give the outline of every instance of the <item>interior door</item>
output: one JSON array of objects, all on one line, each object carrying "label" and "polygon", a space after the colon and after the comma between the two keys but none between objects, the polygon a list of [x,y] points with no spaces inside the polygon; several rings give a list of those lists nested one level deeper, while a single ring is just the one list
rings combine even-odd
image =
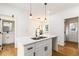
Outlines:
[{"label": "interior door", "polygon": [[77,27],[77,23],[75,22],[71,23],[69,25],[69,41],[78,42],[78,35],[77,32],[78,34]]},{"label": "interior door", "polygon": [[78,42],[78,18],[70,18],[72,19],[67,19],[65,26],[66,24],[66,41]]},{"label": "interior door", "polygon": [[2,47],[2,21],[0,17],[0,51]]}]

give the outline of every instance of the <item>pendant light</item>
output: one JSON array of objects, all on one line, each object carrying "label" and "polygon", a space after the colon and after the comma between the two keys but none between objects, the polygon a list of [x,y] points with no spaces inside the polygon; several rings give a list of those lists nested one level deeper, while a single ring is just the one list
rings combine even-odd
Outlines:
[{"label": "pendant light", "polygon": [[30,13],[29,18],[32,19],[32,10],[31,12],[32,8],[31,3],[30,1]]},{"label": "pendant light", "polygon": [[46,23],[47,19],[46,16],[46,12],[47,10],[46,9],[47,3],[44,3],[45,7],[45,19],[44,19]]}]

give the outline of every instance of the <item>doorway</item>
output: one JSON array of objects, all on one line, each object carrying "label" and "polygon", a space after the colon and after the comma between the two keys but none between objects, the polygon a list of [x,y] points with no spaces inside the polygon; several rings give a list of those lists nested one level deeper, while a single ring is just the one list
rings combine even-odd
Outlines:
[{"label": "doorway", "polygon": [[[65,45],[69,44],[70,46],[68,46],[74,48],[74,47],[75,46],[77,49],[78,47],[78,17],[74,17],[66,19],[65,18],[64,26],[65,24],[64,28],[64,32],[65,40],[64,39]],[[74,45],[73,47],[72,44],[73,45]]]}]

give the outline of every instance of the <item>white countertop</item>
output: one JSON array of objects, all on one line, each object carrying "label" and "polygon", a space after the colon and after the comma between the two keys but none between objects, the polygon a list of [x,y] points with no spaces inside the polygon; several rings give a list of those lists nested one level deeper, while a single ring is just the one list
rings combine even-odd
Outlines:
[{"label": "white countertop", "polygon": [[24,45],[25,45],[37,42],[43,40],[50,38],[57,37],[56,35],[41,35],[48,38],[46,38],[38,40],[37,40],[30,39],[34,37],[32,36],[25,36],[17,38],[16,39],[16,43],[18,43]]}]

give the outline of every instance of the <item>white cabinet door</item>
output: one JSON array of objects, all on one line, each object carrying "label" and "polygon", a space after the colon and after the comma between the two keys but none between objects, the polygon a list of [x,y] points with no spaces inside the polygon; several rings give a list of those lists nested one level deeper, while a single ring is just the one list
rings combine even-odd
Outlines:
[{"label": "white cabinet door", "polygon": [[49,39],[39,42],[37,42],[36,45],[35,55],[38,56],[48,56],[52,55],[52,43],[51,39]]},{"label": "white cabinet door", "polygon": [[29,45],[25,45],[24,48],[24,55],[27,56],[34,56],[35,55],[34,50],[35,52],[35,44],[31,44]]},{"label": "white cabinet door", "polygon": [[47,40],[46,40],[43,47],[44,47],[43,50],[45,56],[51,56],[52,54],[52,41],[51,40],[53,39],[49,39]]},{"label": "white cabinet door", "polygon": [[42,49],[38,50],[35,51],[35,56],[43,56],[44,54]]},{"label": "white cabinet door", "polygon": [[15,37],[14,38],[14,33],[13,32],[9,32],[9,33],[4,32],[3,35],[3,44],[7,44],[14,43]]},{"label": "white cabinet door", "polygon": [[44,52],[43,51],[44,47],[43,46],[45,41],[41,41],[36,43],[35,55],[38,56],[44,56]]}]

